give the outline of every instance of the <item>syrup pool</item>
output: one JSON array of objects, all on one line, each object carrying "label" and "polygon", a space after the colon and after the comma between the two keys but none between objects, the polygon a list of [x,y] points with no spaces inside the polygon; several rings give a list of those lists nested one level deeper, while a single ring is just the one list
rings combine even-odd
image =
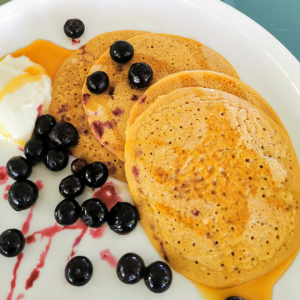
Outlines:
[{"label": "syrup pool", "polygon": [[100,252],[100,256],[102,260],[106,261],[111,267],[116,268],[117,266],[118,261],[112,254],[109,249],[107,249],[105,250]]},{"label": "syrup pool", "polygon": [[6,167],[5,166],[1,166],[0,169],[0,185],[2,185],[6,183],[8,181],[9,177],[6,171]]}]

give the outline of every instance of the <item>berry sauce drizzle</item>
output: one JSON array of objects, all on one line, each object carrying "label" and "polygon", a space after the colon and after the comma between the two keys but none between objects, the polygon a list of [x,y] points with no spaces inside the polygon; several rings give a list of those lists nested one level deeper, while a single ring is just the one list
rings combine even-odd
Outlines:
[{"label": "berry sauce drizzle", "polygon": [[30,211],[24,223],[23,223],[21,231],[22,231],[23,235],[26,235],[28,232],[30,228],[30,224],[33,216],[33,210],[35,205],[33,205],[30,209]]},{"label": "berry sauce drizzle", "polygon": [[77,236],[72,246],[72,250],[70,255],[68,259],[68,260],[73,257],[76,253],[75,247],[77,247],[80,243],[82,239],[86,232],[87,232],[88,228],[82,221],[79,221],[78,224],[81,230],[81,232],[78,237]]},{"label": "berry sauce drizzle", "polygon": [[118,260],[111,254],[110,250],[106,249],[106,250],[100,252],[100,256],[102,260],[105,260],[111,267],[116,268],[117,266]]},{"label": "berry sauce drizzle", "polygon": [[[40,271],[44,266],[52,241],[53,237],[60,232],[66,230],[80,230],[80,234],[75,238],[70,255],[67,259],[68,260],[76,254],[76,250],[85,234],[89,230],[89,234],[92,238],[97,239],[101,238],[105,232],[105,228],[104,226],[97,229],[90,229],[86,226],[80,219],[73,225],[69,226],[61,226],[56,223],[53,225],[33,233],[25,237],[25,244],[33,244],[45,238],[49,239],[47,244],[40,256],[39,262],[30,274],[26,281],[25,290],[27,290],[33,287],[34,283],[39,277]],[[116,194],[114,183],[107,183],[94,193],[93,197],[101,199],[108,207],[109,210],[118,202],[122,201],[121,197]],[[12,300],[13,293],[16,285],[17,273],[19,267],[23,258],[23,252],[18,257],[13,272],[13,278],[11,282],[11,290],[6,300]],[[101,259],[106,261],[114,268],[116,268],[117,260],[108,249],[101,252],[100,255]],[[22,227],[22,231],[25,236],[30,231],[30,225],[33,215],[34,206],[32,206],[28,215]],[[41,180],[35,182],[40,192],[43,187],[43,184]],[[15,299],[18,300],[23,299],[26,295],[21,294]],[[5,190],[8,190],[10,186],[7,186]],[[40,238],[37,240],[36,236]]]},{"label": "berry sauce drizzle", "polygon": [[41,180],[39,180],[35,182],[36,185],[39,191],[41,191],[44,186]]},{"label": "berry sauce drizzle", "polygon": [[39,263],[31,273],[29,277],[26,281],[25,290],[27,290],[32,287],[34,282],[38,279],[40,272],[39,270],[44,267],[45,261],[46,258],[52,241],[52,237],[50,237],[45,249],[40,256]]},{"label": "berry sauce drizzle", "polygon": [[77,229],[81,230],[80,234],[76,238],[72,246],[71,254],[68,258],[68,260],[73,257],[76,253],[75,249],[80,243],[83,237],[88,229],[80,219],[77,223],[71,226],[66,226],[60,227],[57,223],[52,226],[36,232],[29,236],[25,240],[26,244],[31,244],[36,242],[36,235],[40,235],[42,239],[48,236],[49,240],[43,253],[41,254],[39,263],[34,269],[31,273],[29,277],[26,281],[25,289],[27,290],[32,287],[34,282],[38,279],[40,272],[39,270],[43,267],[49,250],[51,245],[52,239],[56,234],[64,230],[77,230]]},{"label": "berry sauce drizzle", "polygon": [[122,202],[122,198],[121,197],[117,195],[114,184],[111,182],[107,183],[105,183],[102,187],[93,194],[93,198],[96,198],[102,201],[106,205],[108,210],[110,211],[111,208],[118,202]]},{"label": "berry sauce drizzle", "polygon": [[8,200],[8,194],[7,193],[11,186],[12,185],[7,185],[5,188],[5,193],[3,195],[4,200]]},{"label": "berry sauce drizzle", "polygon": [[16,285],[17,273],[17,271],[23,258],[23,253],[20,253],[17,257],[17,261],[14,267],[13,272],[13,278],[11,282],[11,289],[9,295],[7,296],[7,300],[11,300],[12,298],[14,289]]},{"label": "berry sauce drizzle", "polygon": [[38,114],[38,118],[40,115],[41,117],[42,111],[43,106],[41,105],[43,104],[39,105],[37,109]]},{"label": "berry sauce drizzle", "polygon": [[9,177],[6,171],[6,167],[5,166],[1,166],[0,169],[0,185],[2,185],[6,183],[9,178]]},{"label": "berry sauce drizzle", "polygon": [[72,43],[72,45],[75,45],[80,44],[80,40],[75,39],[71,39]]},{"label": "berry sauce drizzle", "polygon": [[89,234],[95,239],[101,238],[104,235],[105,231],[105,227],[103,226],[97,229],[91,229],[89,230]]}]

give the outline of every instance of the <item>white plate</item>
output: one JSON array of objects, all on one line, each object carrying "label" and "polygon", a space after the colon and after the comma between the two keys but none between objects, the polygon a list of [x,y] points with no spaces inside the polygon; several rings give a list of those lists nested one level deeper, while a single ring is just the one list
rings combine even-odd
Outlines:
[{"label": "white plate", "polygon": [[[96,35],[104,32],[121,29],[147,30],[154,32],[164,32],[193,38],[216,50],[228,59],[237,70],[242,80],[258,91],[272,106],[279,115],[290,134],[298,156],[300,155],[300,141],[299,137],[300,119],[300,66],[297,60],[270,34],[250,19],[228,6],[216,0],[153,0],[149,1],[133,0],[38,0],[22,0],[9,3],[0,8],[0,57],[26,45],[37,39],[45,39],[71,49],[79,47],[73,46],[63,33],[63,24],[67,19],[76,17],[82,19],[86,26],[86,31],[82,39],[83,44]],[[32,288],[25,291],[26,280],[39,262],[40,255],[45,249],[48,242],[48,237],[25,247],[23,260],[17,273],[16,287],[12,299],[16,300],[19,295],[25,295],[24,299],[32,300],[73,299],[105,299],[114,300],[121,299],[181,299],[202,299],[197,290],[190,282],[175,272],[173,284],[167,294],[155,295],[148,291],[142,281],[134,286],[127,286],[118,281],[113,268],[107,262],[100,260],[100,251],[108,249],[118,258],[123,254],[130,251],[141,254],[147,264],[160,258],[151,245],[140,226],[131,235],[120,237],[109,230],[106,225],[104,237],[95,240],[87,233],[76,250],[76,255],[85,255],[90,258],[94,266],[94,274],[91,281],[86,286],[79,288],[68,285],[64,279],[64,267],[76,237],[80,234],[79,230],[72,231],[68,230],[59,233],[53,239],[44,267],[40,269],[40,274]],[[30,179],[35,181],[41,178],[45,186],[34,209],[29,234],[54,224],[53,212],[56,205],[61,199],[58,190],[59,181],[70,172],[69,168],[57,174],[47,171],[43,165],[36,166]],[[291,299],[300,299],[299,273],[300,265],[300,256],[274,288],[274,300]],[[30,211],[14,212],[3,198],[5,186],[14,182],[10,180],[5,184],[0,186],[0,232],[9,228],[21,228]],[[0,299],[7,299],[10,289],[16,258],[8,259],[0,256]],[[0,166],[4,166],[11,156],[22,153],[13,147],[0,142]],[[130,201],[129,192],[125,185],[115,181],[124,201]],[[78,199],[80,203],[93,193],[88,191]]]}]

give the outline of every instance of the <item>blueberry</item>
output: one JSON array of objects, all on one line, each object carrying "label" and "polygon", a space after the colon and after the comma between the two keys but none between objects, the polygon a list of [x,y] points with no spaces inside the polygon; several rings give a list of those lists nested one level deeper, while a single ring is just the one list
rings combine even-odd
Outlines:
[{"label": "blueberry", "polygon": [[144,278],[146,286],[147,286],[149,290],[155,293],[162,293],[168,290],[172,282],[172,272],[169,266],[165,263],[161,261],[156,261],[148,266],[146,269]]},{"label": "blueberry", "polygon": [[13,157],[7,162],[6,167],[6,171],[9,176],[13,179],[18,181],[26,179],[30,176],[32,172],[32,168],[30,162],[26,159],[20,156],[16,156],[14,157]]},{"label": "blueberry", "polygon": [[99,95],[106,91],[109,85],[109,79],[108,75],[104,72],[100,71],[96,71],[87,77],[87,87],[91,93]]},{"label": "blueberry", "polygon": [[76,129],[71,123],[65,122],[60,122],[55,125],[51,130],[49,135],[50,139],[55,145],[60,146],[68,147],[71,146],[75,146],[78,142],[79,137]]},{"label": "blueberry", "polygon": [[68,263],[65,269],[65,277],[68,283],[74,286],[82,286],[88,283],[90,280],[93,274],[93,266],[91,262],[87,257],[81,256],[76,256],[71,259]]},{"label": "blueberry", "polygon": [[54,215],[57,222],[61,225],[66,226],[74,224],[78,219],[80,214],[80,206],[76,200],[72,199],[65,199],[58,204],[55,209]]},{"label": "blueberry", "polygon": [[55,147],[57,148],[50,149],[46,154],[44,158],[44,163],[47,168],[52,171],[57,172],[63,170],[68,165],[69,157],[68,152],[65,148],[61,147]]},{"label": "blueberry", "polygon": [[132,58],[134,54],[134,49],[132,45],[128,42],[127,41],[119,40],[120,41],[116,41],[110,48],[110,55],[113,60],[117,63],[119,63],[123,64],[129,62]]},{"label": "blueberry", "polygon": [[46,155],[47,149],[47,143],[44,141],[40,139],[36,138],[32,138],[26,143],[24,149],[24,153],[27,159],[33,164],[35,164],[43,160],[44,156]]},{"label": "blueberry", "polygon": [[71,176],[68,176],[61,181],[59,187],[59,191],[62,196],[67,198],[69,197],[73,198],[79,196],[84,190],[85,186],[82,179],[78,176],[74,175],[69,175]]},{"label": "blueberry", "polygon": [[79,19],[71,19],[67,20],[64,26],[64,31],[67,37],[74,39],[78,38],[82,36],[85,30],[85,26],[83,22]]},{"label": "blueberry", "polygon": [[95,188],[101,187],[106,181],[109,173],[106,165],[100,162],[95,162],[91,164],[86,168],[84,176],[85,182],[88,187]]},{"label": "blueberry", "polygon": [[118,202],[110,211],[108,215],[107,223],[113,231],[119,234],[127,234],[131,232],[136,226],[139,219],[139,215],[138,211],[135,206],[131,205],[130,203],[122,202]]},{"label": "blueberry", "polygon": [[144,63],[136,63],[132,65],[131,64],[128,75],[129,82],[133,87],[138,88],[142,88],[147,87],[150,83],[153,77],[153,73],[152,69],[148,64]]},{"label": "blueberry", "polygon": [[0,235],[0,254],[1,254],[6,257],[14,257],[20,254],[23,250],[25,245],[25,241],[24,236],[20,230],[14,229],[10,229],[5,231]]},{"label": "blueberry", "polygon": [[121,281],[126,284],[134,284],[138,282],[144,277],[145,271],[145,265],[143,260],[139,255],[132,253],[127,253],[121,257],[117,265],[116,271],[117,275],[120,280]]},{"label": "blueberry", "polygon": [[33,205],[34,205],[38,197],[38,189],[36,185],[36,184],[31,181],[27,180],[23,181],[15,182],[10,188],[8,192],[8,201],[12,208],[17,211],[21,211],[29,208]]},{"label": "blueberry", "polygon": [[232,296],[225,299],[226,300],[245,300],[243,298],[235,296]]},{"label": "blueberry", "polygon": [[94,198],[90,198],[92,199],[87,200],[82,204],[81,209],[81,218],[84,224],[90,227],[94,228],[98,228],[102,226],[106,221],[108,213],[108,211],[106,206],[101,200]]},{"label": "blueberry", "polygon": [[54,126],[56,123],[56,121],[54,117],[50,115],[41,115],[37,120],[35,124],[34,133],[35,136],[42,139],[47,139],[49,136],[51,130]]},{"label": "blueberry", "polygon": [[85,169],[87,168],[88,164],[84,159],[75,159],[71,164],[71,170],[74,175],[76,175],[83,176],[84,174]]}]

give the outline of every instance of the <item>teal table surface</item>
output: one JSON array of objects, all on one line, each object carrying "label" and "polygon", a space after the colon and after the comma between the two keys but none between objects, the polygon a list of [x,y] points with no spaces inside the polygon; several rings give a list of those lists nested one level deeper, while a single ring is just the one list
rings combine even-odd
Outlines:
[{"label": "teal table surface", "polygon": [[10,1],[8,0],[0,0],[0,5],[4,4],[5,3]]},{"label": "teal table surface", "polygon": [[300,0],[221,0],[221,1],[230,5],[243,13],[258,23],[274,36],[300,61]]},{"label": "teal table surface", "polygon": [[[300,61],[300,0],[220,0],[235,8],[251,18],[267,30],[279,40],[282,44],[286,46],[293,55]],[[0,0],[0,5],[5,3],[9,0]]]}]

